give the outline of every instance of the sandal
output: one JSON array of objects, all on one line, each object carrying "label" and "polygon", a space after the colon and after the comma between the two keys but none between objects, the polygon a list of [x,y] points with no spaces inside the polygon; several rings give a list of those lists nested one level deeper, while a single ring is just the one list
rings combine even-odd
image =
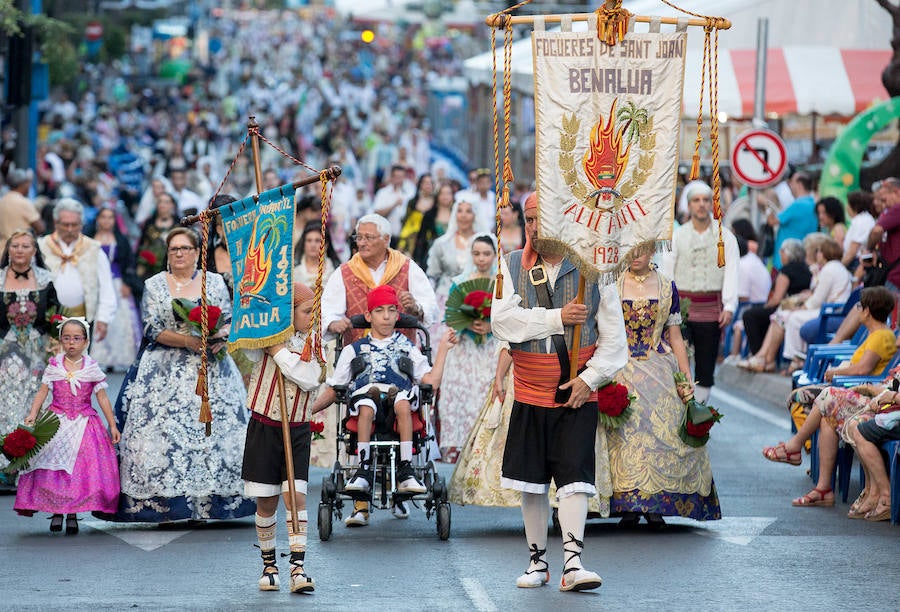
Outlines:
[{"label": "sandal", "polygon": [[863,519],[865,516],[871,509],[864,508],[864,502],[867,492],[864,488],[857,498],[851,505],[848,511],[847,517],[851,519]]},{"label": "sandal", "polygon": [[[810,492],[792,501],[792,506],[799,507],[811,507],[816,506],[829,507],[834,506],[835,501],[831,488],[824,489],[813,488]],[[814,493],[818,494],[818,499],[811,496]],[[831,494],[833,495],[829,499],[824,496]]]},{"label": "sandal", "polygon": [[759,373],[772,373],[776,371],[776,366],[774,362],[765,363],[761,361],[753,362],[748,364],[747,369],[752,372]]},{"label": "sandal", "polygon": [[[780,442],[775,446],[764,447],[762,451],[763,456],[768,460],[774,462],[786,463],[791,465],[798,466],[802,464],[801,451],[791,452],[787,450],[784,442]],[[781,454],[778,453],[780,449]]]},{"label": "sandal", "polygon": [[864,516],[866,521],[875,522],[889,520],[891,517],[891,512],[890,503],[883,500],[879,499],[875,507]]}]

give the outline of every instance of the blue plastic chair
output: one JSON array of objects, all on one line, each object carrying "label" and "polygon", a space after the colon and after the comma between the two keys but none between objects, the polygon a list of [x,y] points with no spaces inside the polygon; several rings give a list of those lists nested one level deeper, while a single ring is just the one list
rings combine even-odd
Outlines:
[{"label": "blue plastic chair", "polygon": [[[834,468],[830,482],[831,488],[835,491],[835,495],[840,494],[844,503],[848,502],[850,482],[854,453],[851,446],[841,441],[838,447]],[[818,482],[819,472],[818,439],[818,431],[816,431],[811,438],[810,461],[810,476],[814,484]]]},{"label": "blue plastic chair", "polygon": [[[744,311],[749,308],[756,306],[762,306],[765,302],[740,302],[730,324],[725,328],[722,346],[722,355],[727,357],[730,352],[734,333],[734,326],[736,322],[741,320]],[[746,334],[743,337],[740,351],[741,357],[746,357],[748,352]]]},{"label": "blue plastic chair", "polygon": [[860,299],[862,288],[858,287],[852,290],[847,300],[843,303],[825,303],[820,307],[819,324],[819,328],[815,342],[817,344],[823,344],[829,342],[834,335],[834,332],[828,332],[828,323],[832,320],[842,320],[849,314],[851,310]]}]

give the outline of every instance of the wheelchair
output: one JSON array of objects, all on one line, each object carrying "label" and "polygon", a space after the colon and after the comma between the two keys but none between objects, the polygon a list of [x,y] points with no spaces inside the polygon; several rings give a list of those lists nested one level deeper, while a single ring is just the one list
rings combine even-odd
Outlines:
[{"label": "wheelchair", "polygon": [[[358,417],[349,415],[349,392],[346,386],[335,386],[337,412],[336,461],[330,474],[323,477],[318,514],[318,531],[321,542],[329,540],[333,532],[333,520],[342,520],[345,502],[350,502],[351,513],[354,501],[368,501],[370,509],[390,509],[395,502],[422,501],[427,519],[435,516],[438,538],[448,541],[450,533],[451,512],[445,479],[437,473],[431,460],[429,447],[436,441],[431,412],[434,400],[434,391],[431,385],[418,384],[418,410],[412,413],[413,435],[413,466],[416,477],[426,488],[426,493],[397,492],[397,469],[400,462],[400,444],[395,425],[392,398],[385,393],[374,399],[378,405],[370,445],[374,481],[368,491],[345,491],[344,486],[352,477],[357,466],[349,464],[349,459],[357,454]],[[429,332],[414,316],[402,313],[395,328],[401,330],[414,329],[421,345],[420,349],[431,365],[432,355]],[[361,314],[351,317],[351,325],[358,330],[368,328],[369,324]],[[342,346],[340,337],[334,360],[339,356]]]}]

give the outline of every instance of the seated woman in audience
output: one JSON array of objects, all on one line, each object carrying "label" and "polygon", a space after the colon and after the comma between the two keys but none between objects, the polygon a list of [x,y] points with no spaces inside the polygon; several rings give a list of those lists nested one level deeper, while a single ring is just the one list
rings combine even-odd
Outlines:
[{"label": "seated woman in audience", "polygon": [[843,241],[843,253],[842,262],[849,270],[853,271],[859,266],[859,257],[865,250],[869,234],[875,223],[875,219],[873,215],[873,197],[871,193],[862,191],[855,191],[848,194],[847,199],[847,209],[851,217],[850,224]]},{"label": "seated woman in audience", "polygon": [[[865,326],[868,332],[866,339],[856,350],[849,360],[828,369],[824,372],[825,383],[830,383],[834,376],[857,376],[880,375],[885,367],[895,354],[897,341],[893,331],[885,324],[893,309],[896,301],[892,293],[884,287],[871,287],[863,290],[860,300],[857,304],[857,313],[861,324]],[[828,384],[805,386],[792,391],[788,400],[788,408],[797,427],[801,427],[805,421],[813,403],[822,390],[829,386]]]},{"label": "seated woman in audience", "polygon": [[[771,318],[773,324],[769,326],[762,347],[753,357],[736,365],[757,372],[774,372],[778,349],[784,340],[783,357],[793,360],[788,371],[801,367],[806,347],[799,334],[800,327],[806,322],[815,318],[819,314],[821,305],[827,302],[844,302],[849,296],[851,288],[851,277],[848,271],[840,264],[841,248],[832,238],[825,236],[820,238],[808,236],[805,241],[814,245],[819,241],[820,245],[815,250],[815,265],[810,267],[814,274],[813,293],[798,305],[795,300],[783,300]],[[813,248],[807,248],[808,258]]]},{"label": "seated woman in audience", "polygon": [[802,243],[799,239],[788,238],[781,245],[780,252],[782,267],[775,279],[771,292],[765,304],[761,306],[750,307],[743,312],[742,319],[750,353],[755,354],[760,350],[770,323],[770,318],[784,299],[790,296],[795,296],[808,291],[812,280],[812,274],[809,266],[805,261],[805,251]]},{"label": "seated woman in audience", "polygon": [[[801,465],[801,449],[818,429],[819,472],[816,485],[811,491],[791,502],[795,506],[834,506],[834,494],[830,485],[835,463],[840,436],[846,441],[850,441],[849,424],[854,421],[870,419],[882,404],[896,402],[900,395],[890,390],[895,383],[894,378],[900,374],[900,368],[895,368],[887,379],[880,385],[863,385],[851,388],[827,387],[815,397],[809,415],[796,434],[787,441],[763,449],[763,454],[769,461]],[[885,289],[883,293],[866,294],[866,304],[862,308],[866,322],[874,318],[868,308],[882,312],[887,303],[884,293],[888,294],[893,309],[893,298]],[[848,516],[852,518],[864,518],[875,506],[866,502],[867,495],[865,489],[851,507]],[[876,358],[867,348],[859,363],[865,359],[870,362]],[[837,373],[843,373],[849,369],[842,366],[837,369]]]}]

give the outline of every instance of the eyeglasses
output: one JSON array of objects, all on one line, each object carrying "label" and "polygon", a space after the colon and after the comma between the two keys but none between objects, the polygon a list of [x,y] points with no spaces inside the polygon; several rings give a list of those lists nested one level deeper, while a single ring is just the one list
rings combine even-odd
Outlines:
[{"label": "eyeglasses", "polygon": [[381,239],[381,235],[369,234],[353,234],[354,241],[358,243],[367,242],[373,242]]},{"label": "eyeglasses", "polygon": [[77,343],[86,340],[86,336],[70,336],[66,335],[64,336],[60,336],[60,341],[63,343]]},{"label": "eyeglasses", "polygon": [[181,246],[179,247],[170,247],[168,250],[169,253],[175,254],[179,254],[186,253],[191,251],[196,250],[196,247]]}]

